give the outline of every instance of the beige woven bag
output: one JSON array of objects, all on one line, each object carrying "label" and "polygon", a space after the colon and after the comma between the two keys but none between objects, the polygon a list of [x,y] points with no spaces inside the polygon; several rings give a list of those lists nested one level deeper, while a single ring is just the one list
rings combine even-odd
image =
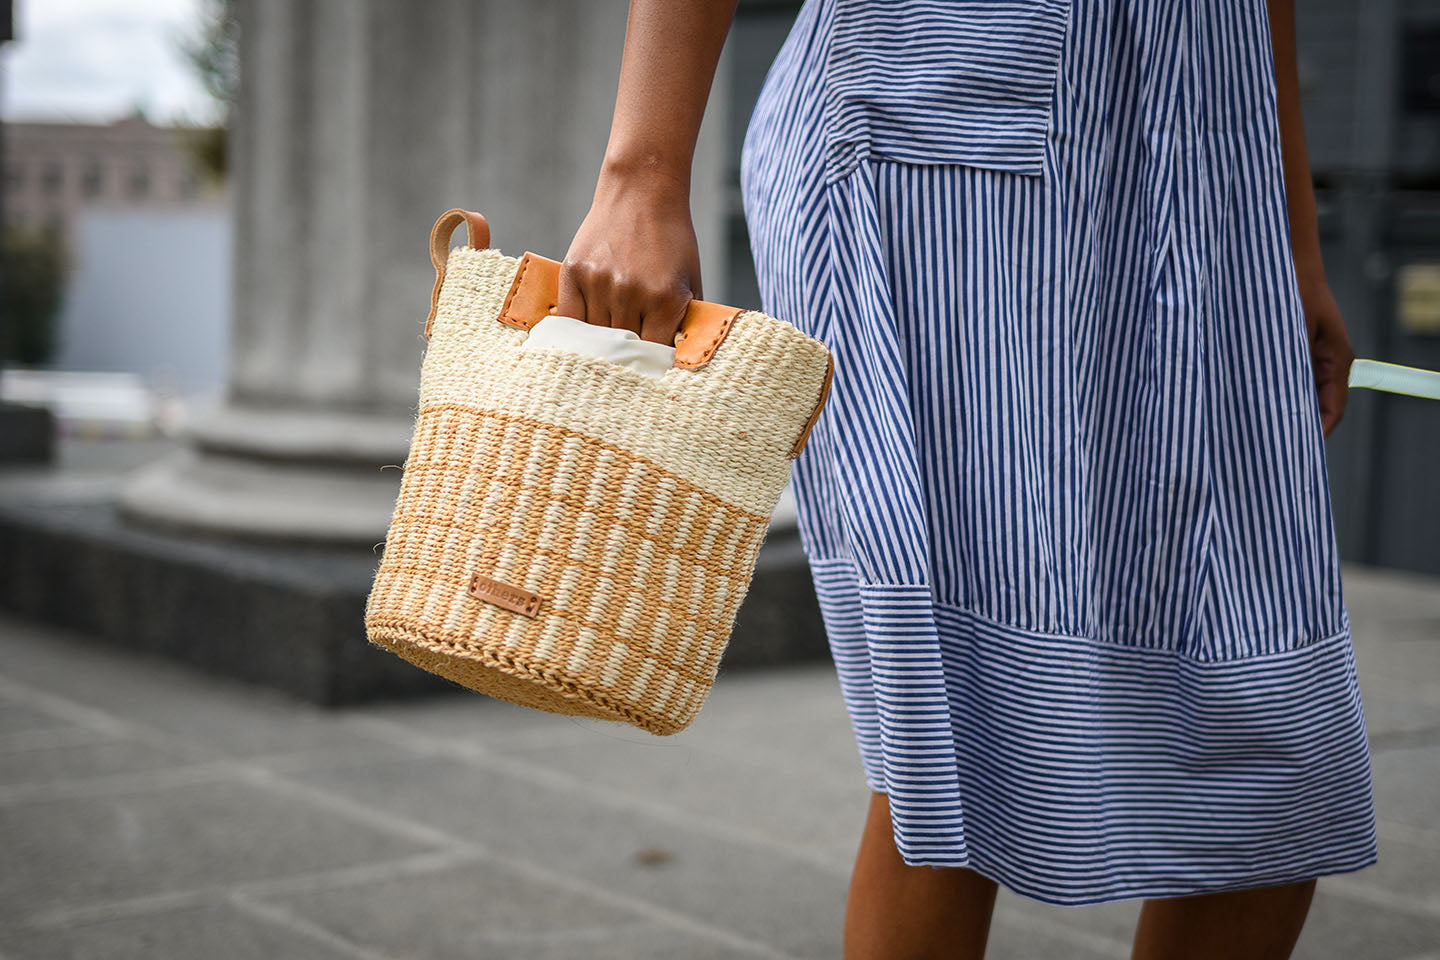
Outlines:
[{"label": "beige woven bag", "polygon": [[[531,326],[555,309],[560,263],[529,253],[518,259],[489,248],[489,227],[478,213],[456,209],[441,215],[431,234],[431,257],[436,269],[415,426],[392,519],[365,613],[369,640],[420,667],[488,695],[545,711],[625,722],[664,736],[689,725],[709,694],[778,497],[827,397],[834,359],[823,343],[764,313],[693,300],[677,335],[675,364],[657,379],[600,357],[547,347],[519,350]],[[471,245],[450,250],[450,234],[465,221]]]}]

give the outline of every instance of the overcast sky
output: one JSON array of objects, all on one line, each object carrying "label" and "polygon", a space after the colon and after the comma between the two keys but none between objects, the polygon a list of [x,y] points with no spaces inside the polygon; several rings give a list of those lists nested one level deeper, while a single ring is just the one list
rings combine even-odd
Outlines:
[{"label": "overcast sky", "polygon": [[16,0],[16,41],[5,45],[0,56],[0,112],[6,120],[52,120],[82,122],[110,122],[141,105],[154,122],[210,121],[217,115],[215,105],[195,78],[187,61],[176,47],[177,36],[193,33],[201,7],[199,0]]}]

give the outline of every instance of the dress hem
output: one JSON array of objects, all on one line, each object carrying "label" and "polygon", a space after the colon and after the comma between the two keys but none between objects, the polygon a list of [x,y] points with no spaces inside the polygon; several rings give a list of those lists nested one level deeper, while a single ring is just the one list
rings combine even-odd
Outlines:
[{"label": "dress hem", "polygon": [[1315,863],[1302,868],[1273,874],[1255,875],[1218,884],[1150,884],[1063,897],[1026,883],[973,857],[964,863],[934,862],[930,857],[915,861],[905,859],[906,865],[968,869],[1020,896],[1052,906],[1079,907],[1134,900],[1170,898],[1259,888],[1360,871],[1378,863],[1378,848],[1374,848],[1362,857]]},{"label": "dress hem", "polygon": [[1275,655],[1227,661],[1197,661],[1161,650],[1148,657],[1125,645],[1091,643],[1009,628],[935,601],[926,585],[862,584],[848,559],[811,561],[817,596],[870,789],[888,794],[896,847],[910,866],[967,866],[1034,900],[1069,905],[1244,888],[1363,868],[1377,861],[1377,842],[1368,744],[1349,631]]}]

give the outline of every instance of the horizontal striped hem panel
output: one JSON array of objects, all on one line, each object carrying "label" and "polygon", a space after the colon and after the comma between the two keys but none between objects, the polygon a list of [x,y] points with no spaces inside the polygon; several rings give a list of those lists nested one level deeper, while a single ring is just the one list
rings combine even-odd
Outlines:
[{"label": "horizontal striped hem panel", "polygon": [[889,795],[896,846],[910,865],[969,867],[1022,895],[1051,904],[1075,905],[1246,888],[1357,870],[1377,862],[1377,846],[1369,754],[1349,632],[1281,652],[1227,661],[1208,661],[1002,625],[956,606],[936,603],[925,584],[861,584],[849,558],[811,560],[817,593],[869,788]]}]

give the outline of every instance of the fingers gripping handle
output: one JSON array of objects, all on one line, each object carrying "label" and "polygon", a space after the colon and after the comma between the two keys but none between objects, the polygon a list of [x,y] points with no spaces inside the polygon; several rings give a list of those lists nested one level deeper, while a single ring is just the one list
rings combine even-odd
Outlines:
[{"label": "fingers gripping handle", "polygon": [[450,239],[456,227],[462,222],[466,223],[470,248],[487,249],[490,245],[490,232],[488,223],[484,217],[477,212],[452,207],[438,218],[432,230],[430,244],[430,255],[436,274],[429,314],[425,322],[424,336],[429,339],[444,279],[450,248]]},{"label": "fingers gripping handle", "polygon": [[[498,320],[527,330],[546,315],[553,313],[561,263],[527,252],[522,259]],[[679,367],[699,367],[709,361],[741,311],[729,306],[692,299],[677,335],[675,365]],[[489,222],[478,212],[453,207],[438,218],[431,232],[431,258],[436,274],[430,310],[424,327],[425,338],[429,339],[445,275],[453,231],[462,222],[466,223],[470,248],[490,249]],[[827,350],[827,364],[817,401],[809,418],[788,455],[792,459],[800,455],[828,397],[833,376],[834,358]]]}]

